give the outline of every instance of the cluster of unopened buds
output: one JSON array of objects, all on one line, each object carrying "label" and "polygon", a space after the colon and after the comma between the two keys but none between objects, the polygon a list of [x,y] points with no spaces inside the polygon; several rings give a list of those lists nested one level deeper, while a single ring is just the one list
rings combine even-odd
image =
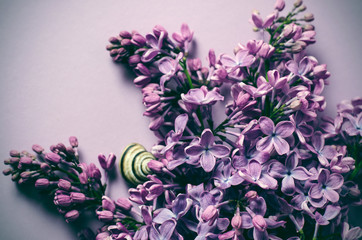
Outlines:
[{"label": "cluster of unopened buds", "polygon": [[[194,34],[186,24],[181,25],[181,32],[170,35],[162,26],[153,27],[153,32],[144,36],[137,32],[122,31],[118,36],[110,38],[110,43],[107,47],[113,60],[128,65],[136,74],[134,84],[142,89],[143,101],[146,108],[144,115],[151,118],[150,128],[159,140],[151,151],[152,155],[136,144],[130,145],[123,154],[120,165],[124,176],[134,187],[129,189],[130,198],[119,198],[116,202],[105,195],[106,185],[101,182],[101,171],[93,164],[88,165],[78,162],[76,138],[70,137],[71,148],[61,144],[51,147],[51,152],[47,153],[37,144],[33,148],[38,157],[28,153],[12,151],[10,159],[4,162],[12,167],[3,173],[12,175],[12,179],[20,183],[31,181],[35,182],[35,187],[54,195],[54,203],[69,222],[75,220],[84,209],[94,211],[99,220],[105,224],[94,235],[88,230],[81,235],[86,239],[136,239],[221,239],[289,239],[338,239],[349,240],[362,238],[362,231],[359,227],[349,228],[348,213],[350,206],[362,204],[359,187],[355,182],[362,166],[361,152],[362,120],[362,98],[357,98],[339,104],[336,118],[317,118],[317,112],[323,111],[326,105],[325,99],[321,94],[330,75],[325,64],[320,64],[315,57],[306,55],[304,50],[315,41],[314,27],[310,23],[314,18],[312,14],[301,15],[306,9],[301,0],[297,0],[290,11],[284,16],[280,16],[285,6],[284,0],[276,0],[274,12],[263,19],[256,11],[251,16],[256,31],[262,31],[264,38],[237,45],[232,56],[225,54],[217,56],[213,50],[209,50],[206,68],[200,59],[189,59],[189,52]],[[112,169],[116,158],[112,153],[108,157],[99,154],[99,163],[106,173]],[[213,105],[225,101],[225,118],[218,123],[214,121]]]}]

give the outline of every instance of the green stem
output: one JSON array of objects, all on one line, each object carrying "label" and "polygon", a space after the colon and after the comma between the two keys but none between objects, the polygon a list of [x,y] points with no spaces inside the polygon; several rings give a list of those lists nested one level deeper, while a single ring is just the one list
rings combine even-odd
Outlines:
[{"label": "green stem", "polygon": [[57,166],[52,168],[55,170],[57,170],[66,174],[73,180],[78,182],[79,181],[78,177],[74,174],[61,168]]},{"label": "green stem", "polygon": [[188,80],[189,88],[191,89],[195,88],[193,86],[191,77],[187,69],[186,62],[186,58],[184,57],[181,61],[180,59],[180,64],[182,68],[184,73],[185,73],[187,80]]}]

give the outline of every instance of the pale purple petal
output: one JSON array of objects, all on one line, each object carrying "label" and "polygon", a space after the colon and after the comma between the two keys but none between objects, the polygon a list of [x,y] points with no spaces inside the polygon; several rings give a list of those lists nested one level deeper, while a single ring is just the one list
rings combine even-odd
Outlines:
[{"label": "pale purple petal", "polygon": [[171,71],[173,70],[174,66],[173,61],[175,61],[170,58],[166,57],[164,58],[162,58],[159,63],[159,69],[163,74],[167,74]]},{"label": "pale purple petal", "polygon": [[323,196],[322,187],[320,184],[316,184],[312,186],[309,191],[309,195],[311,198],[318,199],[322,197]]},{"label": "pale purple petal", "polygon": [[322,133],[318,131],[317,133],[316,131],[312,137],[312,143],[314,147],[317,150],[315,151],[319,151],[323,149],[325,143],[324,138],[322,135]]},{"label": "pale purple petal", "polygon": [[160,229],[160,234],[162,238],[160,238],[165,240],[167,239],[171,239],[171,237],[175,229],[176,225],[176,221],[172,219],[165,222],[160,226],[159,231]]},{"label": "pale purple petal", "polygon": [[254,160],[251,160],[249,163],[249,174],[255,179],[259,179],[261,174],[261,171],[262,167],[260,163]]},{"label": "pale purple petal", "polygon": [[160,224],[164,223],[164,222],[173,218],[176,218],[176,215],[170,210],[166,208],[165,208],[163,209],[159,212],[159,213],[153,220],[153,222]]},{"label": "pale purple petal", "polygon": [[273,137],[269,136],[268,136],[266,137],[265,137],[261,139],[257,142],[256,147],[258,151],[266,151],[270,152],[273,145]]},{"label": "pale purple petal", "polygon": [[327,187],[328,188],[324,189],[324,195],[329,201],[333,202],[333,203],[338,201],[339,199],[339,195],[336,191],[332,189]]},{"label": "pale purple petal", "polygon": [[267,135],[272,135],[272,134],[274,131],[274,122],[269,118],[262,116],[259,120],[260,128],[263,133]]},{"label": "pale purple petal", "polygon": [[285,66],[291,73],[298,74],[298,65],[295,61],[291,60],[289,61],[285,64]]},{"label": "pale purple petal", "polygon": [[286,176],[282,181],[281,191],[285,194],[288,195],[293,195],[293,194],[295,191],[295,185],[294,180],[292,176]]},{"label": "pale purple petal", "polygon": [[188,115],[186,114],[182,114],[178,116],[175,120],[175,131],[176,133],[183,132],[187,124],[188,119]]},{"label": "pale purple petal", "polygon": [[275,134],[281,137],[281,138],[285,138],[290,136],[294,132],[295,128],[293,123],[289,121],[282,121],[278,123],[275,128]]},{"label": "pale purple petal", "polygon": [[267,208],[265,200],[263,197],[257,197],[257,198],[251,201],[250,202],[249,207],[250,209],[254,214],[264,216],[266,212]]},{"label": "pale purple petal", "polygon": [[181,33],[185,41],[186,40],[191,41],[192,37],[193,37],[193,33],[190,30],[189,26],[187,24],[183,23],[181,27]]},{"label": "pale purple petal", "polygon": [[278,181],[269,175],[265,173],[263,173],[260,178],[258,182],[258,185],[263,188],[266,189],[277,189],[278,185]]},{"label": "pale purple petal", "polygon": [[234,60],[235,59],[229,56],[224,54],[224,55],[221,56],[220,60],[223,66],[227,67],[231,67],[229,68],[236,66],[236,61]]},{"label": "pale purple petal", "polygon": [[143,62],[148,62],[150,61],[157,56],[160,51],[158,49],[154,49],[153,48],[149,49],[143,54],[141,59],[142,59]]},{"label": "pale purple petal", "polygon": [[337,153],[337,151],[331,146],[325,146],[321,152],[321,154],[327,158],[328,159],[332,159]]},{"label": "pale purple petal", "polygon": [[288,153],[290,149],[289,145],[287,141],[280,137],[275,137],[271,138],[273,139],[273,144],[275,148],[275,149],[279,155],[282,155]]},{"label": "pale purple petal", "polygon": [[161,236],[157,229],[153,226],[152,226],[150,230],[149,237],[150,240],[160,240],[161,238]]},{"label": "pale purple petal", "polygon": [[249,55],[245,57],[240,65],[240,67],[250,66],[250,65],[254,63],[255,59],[255,57],[251,55]]},{"label": "pale purple petal", "polygon": [[202,133],[200,143],[200,145],[206,148],[207,148],[213,144],[214,142],[214,136],[211,130],[209,129],[205,129]]},{"label": "pale purple petal", "polygon": [[227,146],[221,145],[216,145],[212,146],[209,150],[215,157],[220,158],[225,157],[229,155],[230,150]]},{"label": "pale purple petal", "polygon": [[329,166],[329,162],[327,158],[323,155],[318,154],[318,159],[321,165],[324,166]]},{"label": "pale purple petal", "polygon": [[304,167],[300,166],[298,167],[297,167],[293,170],[291,171],[291,175],[294,179],[301,180],[307,180],[311,175]]},{"label": "pale purple petal", "polygon": [[270,27],[275,19],[276,15],[273,13],[267,16],[263,25],[264,28],[266,28]]},{"label": "pale purple petal", "polygon": [[340,212],[341,208],[340,206],[328,205],[325,210],[325,213],[323,215],[327,220],[331,220],[335,218]]},{"label": "pale purple petal", "polygon": [[326,187],[327,186],[332,189],[338,189],[342,187],[344,178],[343,177],[343,176],[337,173],[334,173],[330,175],[326,183]]},{"label": "pale purple petal", "polygon": [[202,167],[205,171],[206,172],[210,172],[212,171],[214,167],[216,162],[215,158],[209,151],[205,151],[201,156],[200,161],[200,163]]}]

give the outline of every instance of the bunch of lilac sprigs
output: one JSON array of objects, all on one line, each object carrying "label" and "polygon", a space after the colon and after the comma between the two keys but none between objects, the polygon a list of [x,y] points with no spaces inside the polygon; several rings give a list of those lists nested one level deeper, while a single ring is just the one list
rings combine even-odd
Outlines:
[{"label": "bunch of lilac sprigs", "polygon": [[[55,203],[68,222],[77,219],[80,213],[87,210],[95,211],[99,220],[104,223],[95,236],[96,240],[123,239],[286,239],[359,239],[362,235],[360,227],[349,228],[348,213],[350,205],[361,205],[359,186],[355,183],[361,167],[362,103],[361,97],[338,105],[338,117],[318,119],[317,112],[325,109],[325,99],[321,94],[329,76],[325,63],[320,65],[315,57],[305,55],[305,48],[314,42],[313,14],[299,15],[306,9],[301,0],[295,2],[291,11],[285,16],[279,16],[285,5],[284,0],[277,0],[274,12],[263,19],[256,12],[251,15],[256,31],[263,32],[265,40],[250,40],[246,45],[238,44],[232,56],[221,54],[218,58],[212,49],[208,55],[208,67],[203,67],[200,59],[188,59],[189,48],[192,44],[193,33],[186,24],[182,25],[180,33],[169,34],[162,26],[154,26],[153,33],[143,36],[136,31],[130,32],[123,31],[117,36],[110,39],[111,44],[107,47],[114,61],[126,63],[138,76],[133,80],[136,86],[142,88],[143,102],[146,107],[144,115],[151,118],[150,128],[160,140],[151,151],[158,160],[151,160],[148,165],[153,172],[148,181],[129,190],[129,199],[121,198],[115,201],[106,196],[99,169],[93,164],[79,164],[76,150],[77,141],[73,136],[70,140],[71,148],[60,144],[51,147],[51,152],[46,154],[40,146],[34,145],[33,150],[37,153],[37,157],[26,152],[10,152],[11,158],[4,162],[12,167],[4,172],[20,183],[33,180],[35,187],[52,195]],[[213,119],[212,107],[217,103],[220,107],[224,98],[231,99],[225,106],[226,118],[217,125]],[[107,158],[103,155],[98,156],[101,166],[107,172],[114,166],[115,156],[111,153]],[[87,239],[95,238],[88,230],[81,235]]]}]

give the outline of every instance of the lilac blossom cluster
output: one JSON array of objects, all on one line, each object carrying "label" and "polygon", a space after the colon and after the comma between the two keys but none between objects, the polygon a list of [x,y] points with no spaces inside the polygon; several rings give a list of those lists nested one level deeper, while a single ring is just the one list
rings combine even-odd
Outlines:
[{"label": "lilac blossom cluster", "polygon": [[[236,46],[233,55],[223,54],[218,55],[211,49],[208,54],[206,67],[199,58],[190,58],[189,53],[192,49],[193,32],[187,24],[183,24],[179,33],[170,34],[160,25],[155,26],[152,32],[144,36],[135,31],[123,31],[117,36],[109,39],[110,43],[107,47],[113,60],[128,65],[136,75],[133,83],[141,89],[146,110],[144,115],[151,119],[149,127],[158,138],[158,143],[151,149],[155,159],[147,163],[152,172],[147,181],[129,189],[129,198],[120,198],[115,201],[106,196],[100,170],[93,165],[79,163],[76,148],[78,144],[74,137],[70,140],[71,148],[60,144],[51,147],[51,153],[46,153],[38,144],[33,147],[37,157],[26,152],[10,152],[11,158],[4,163],[12,166],[3,173],[12,175],[12,179],[20,183],[30,181],[35,183],[35,187],[52,194],[55,204],[68,222],[76,220],[81,212],[90,209],[104,225],[93,235],[89,230],[81,236],[86,239],[106,240],[217,239],[255,239],[259,240],[270,239],[338,239],[349,240],[362,238],[362,230],[358,227],[350,228],[348,221],[349,206],[362,204],[359,188],[355,181],[361,167],[362,99],[358,98],[338,105],[338,114],[335,119],[324,117],[321,121],[316,115],[326,107],[325,98],[321,95],[330,75],[325,64],[320,64],[316,58],[305,53],[305,49],[315,42],[315,30],[310,23],[314,18],[312,14],[303,14],[306,9],[301,0],[297,0],[285,16],[281,16],[285,5],[284,0],[277,0],[273,12],[264,19],[255,11],[251,19],[254,29],[263,33],[264,40],[252,40]],[[106,172],[112,169],[115,159],[113,153],[106,157],[101,154],[98,158],[101,166]],[[217,123],[213,111],[215,104],[225,106],[225,119]]]}]

